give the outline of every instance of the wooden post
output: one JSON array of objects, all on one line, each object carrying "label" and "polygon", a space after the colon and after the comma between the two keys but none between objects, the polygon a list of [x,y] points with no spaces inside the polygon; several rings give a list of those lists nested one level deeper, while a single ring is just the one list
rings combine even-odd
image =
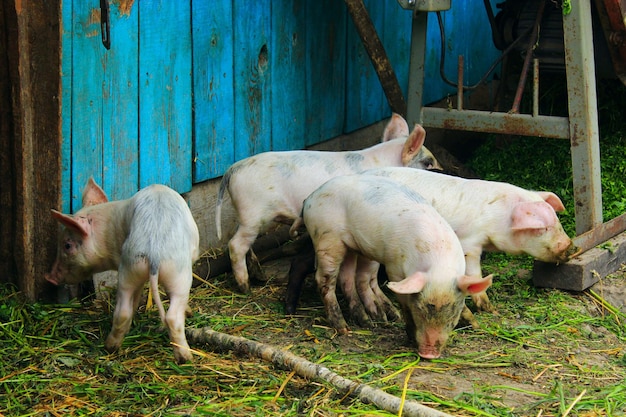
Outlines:
[{"label": "wooden post", "polygon": [[57,227],[49,213],[50,208],[59,207],[60,185],[60,69],[59,2],[43,2],[16,0],[2,6],[3,16],[7,33],[6,55],[8,64],[8,84],[11,89],[2,91],[2,103],[7,102],[7,94],[11,105],[12,129],[9,133],[9,145],[3,143],[1,150],[9,152],[13,162],[10,168],[2,167],[3,175],[1,179],[2,191],[2,254],[8,255],[8,259],[3,258],[1,266],[9,266],[7,275],[2,274],[0,280],[17,282],[20,289],[29,300],[37,299],[43,287],[43,275],[51,266],[55,253]]}]

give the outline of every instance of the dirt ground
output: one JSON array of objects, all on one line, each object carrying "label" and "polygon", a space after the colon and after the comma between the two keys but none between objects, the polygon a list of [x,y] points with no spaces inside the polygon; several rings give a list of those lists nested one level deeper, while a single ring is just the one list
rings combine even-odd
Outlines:
[{"label": "dirt ground", "polygon": [[[260,321],[250,320],[247,324],[220,330],[293,351],[312,361],[330,352],[373,359],[361,367],[364,372],[379,366],[381,357],[411,363],[410,378],[405,371],[385,380],[385,384],[395,384],[400,390],[406,382],[409,389],[427,392],[442,400],[472,402],[485,400],[497,407],[515,410],[514,415],[552,415],[549,410],[561,409],[576,396],[584,391],[585,397],[595,401],[594,396],[604,396],[603,387],[625,383],[626,347],[623,341],[624,323],[620,321],[621,337],[591,319],[609,314],[592,297],[584,293],[567,293],[556,290],[532,288],[531,272],[521,269],[515,272],[512,281],[489,294],[499,313],[476,313],[480,328],[456,328],[440,360],[420,361],[413,347],[408,344],[402,323],[381,323],[372,329],[363,329],[353,324],[351,334],[339,337],[326,323],[322,306],[311,276],[307,279],[296,317],[284,318],[283,303],[290,258],[282,258],[262,265],[268,281],[252,287],[252,295],[229,300],[218,306],[192,300],[192,308],[208,311],[218,308],[221,315],[265,317]],[[620,271],[602,280],[594,289],[611,304],[626,314],[626,269],[623,265]],[[236,294],[237,290],[232,275],[226,274],[222,283],[227,293]],[[568,311],[568,317],[551,317],[550,303],[559,303],[558,310]],[[606,415],[599,406],[575,415],[591,416]],[[509,304],[508,297],[520,299],[519,292],[529,294],[528,299]],[[626,398],[618,404],[626,404]],[[615,320],[624,320],[616,315]]]}]

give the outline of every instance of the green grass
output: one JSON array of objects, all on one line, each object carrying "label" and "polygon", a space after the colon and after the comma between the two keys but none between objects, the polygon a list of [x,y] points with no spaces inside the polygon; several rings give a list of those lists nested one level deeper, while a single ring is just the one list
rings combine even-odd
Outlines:
[{"label": "green grass", "polygon": [[[509,182],[528,189],[554,192],[561,198],[567,210],[559,216],[566,232],[572,236],[575,236],[574,201],[572,178],[572,164],[569,141],[565,140],[528,137],[498,137],[491,135],[485,141],[473,154],[467,165],[475,171],[482,179]],[[613,80],[603,80],[598,82],[601,180],[603,207],[603,220],[607,221],[626,212],[626,133],[623,113],[626,103],[626,87]]]},{"label": "green grass", "polygon": [[[323,308],[315,295],[304,301],[298,317],[284,318],[281,301],[284,283],[270,281],[266,286],[254,288],[251,297],[237,294],[230,276],[211,277],[205,285],[193,289],[190,302],[195,314],[187,320],[187,327],[207,327],[282,347],[358,382],[365,383],[454,415],[512,417],[569,415],[582,417],[623,416],[626,412],[626,315],[602,303],[601,294],[573,293],[534,287],[531,281],[532,258],[491,253],[485,255],[482,271],[497,276],[488,294],[499,312],[476,314],[480,329],[457,328],[451,336],[443,358],[423,362],[406,342],[402,322],[369,329],[354,327],[352,335],[339,337],[326,325]],[[304,379],[257,359],[213,352],[207,346],[191,346],[199,351],[192,364],[175,365],[167,334],[162,330],[155,310],[138,314],[119,352],[108,354],[102,345],[110,326],[112,311],[107,303],[84,300],[62,305],[27,304],[13,286],[0,284],[0,416],[302,416],[393,416],[341,393],[328,384]],[[571,237],[575,230],[569,145],[565,140],[491,137],[478,149],[468,164],[484,179],[512,182],[526,188],[555,191],[568,209],[559,216]],[[626,200],[626,129],[622,128],[625,94],[606,95],[617,90],[614,84],[600,82],[603,208],[605,220],[625,212]],[[623,283],[626,272],[624,267],[614,279]]]}]

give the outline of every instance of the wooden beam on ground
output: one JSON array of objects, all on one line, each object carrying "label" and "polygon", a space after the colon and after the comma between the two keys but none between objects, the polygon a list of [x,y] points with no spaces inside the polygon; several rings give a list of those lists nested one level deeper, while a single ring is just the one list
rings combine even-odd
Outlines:
[{"label": "wooden beam on ground", "polygon": [[626,231],[587,251],[582,253],[564,264],[560,265],[551,264],[535,261],[533,269],[533,285],[540,287],[555,288],[574,291],[582,291],[588,288],[606,276],[618,270],[621,264],[626,262]]}]

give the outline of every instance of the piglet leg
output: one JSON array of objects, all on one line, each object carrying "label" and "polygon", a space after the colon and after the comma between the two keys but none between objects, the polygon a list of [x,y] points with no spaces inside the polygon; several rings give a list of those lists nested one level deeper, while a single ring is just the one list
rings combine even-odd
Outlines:
[{"label": "piglet leg", "polygon": [[346,249],[342,242],[337,242],[334,246],[322,241],[316,249],[316,253],[318,265],[315,277],[319,292],[325,307],[327,317],[331,325],[337,330],[339,334],[347,334],[349,329],[341,311],[336,295],[336,286],[342,262],[346,253]]},{"label": "piglet leg", "polygon": [[[118,284],[115,309],[114,311],[111,331],[105,341],[105,349],[109,352],[114,352],[120,347],[124,337],[128,332],[132,323],[132,320],[140,299],[143,287],[143,284],[139,285],[135,283],[129,282],[121,274]],[[121,270],[119,273],[122,274]]]},{"label": "piglet leg", "polygon": [[362,327],[372,327],[373,324],[369,316],[366,312],[360,297],[357,291],[356,279],[357,267],[360,261],[361,257],[349,250],[341,266],[340,281],[344,295],[345,296],[349,306],[349,312],[351,319]]}]

